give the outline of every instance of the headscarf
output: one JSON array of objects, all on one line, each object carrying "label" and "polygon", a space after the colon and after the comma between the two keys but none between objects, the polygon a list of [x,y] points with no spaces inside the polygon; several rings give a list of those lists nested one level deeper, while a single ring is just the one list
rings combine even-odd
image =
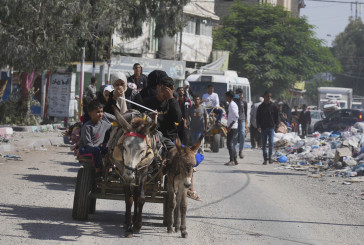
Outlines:
[{"label": "headscarf", "polygon": [[107,85],[104,89],[103,94],[105,98],[105,92],[108,91],[109,91],[110,94],[114,89],[113,86],[109,85]]},{"label": "headscarf", "polygon": [[[118,73],[113,73],[111,76],[113,83],[113,85],[115,85],[117,81],[121,80],[123,83],[123,87],[124,93],[120,96],[124,98],[125,98],[125,92],[127,89],[127,80],[125,74],[121,72],[116,72]],[[121,114],[125,113],[127,110],[127,108],[126,101],[120,97],[116,99],[116,104],[119,109]]]}]

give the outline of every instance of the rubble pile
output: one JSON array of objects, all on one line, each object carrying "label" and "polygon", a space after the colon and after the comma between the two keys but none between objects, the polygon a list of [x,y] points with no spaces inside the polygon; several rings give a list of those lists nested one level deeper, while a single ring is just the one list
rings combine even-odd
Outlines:
[{"label": "rubble pile", "polygon": [[274,145],[275,149],[274,160],[279,163],[280,168],[313,171],[309,177],[321,177],[327,175],[322,173],[325,171],[335,176],[349,177],[364,176],[364,122],[357,122],[355,125],[340,132],[326,132],[322,133],[314,132],[312,138],[301,139],[297,134],[293,132],[284,134],[280,133],[276,133],[274,139]]}]

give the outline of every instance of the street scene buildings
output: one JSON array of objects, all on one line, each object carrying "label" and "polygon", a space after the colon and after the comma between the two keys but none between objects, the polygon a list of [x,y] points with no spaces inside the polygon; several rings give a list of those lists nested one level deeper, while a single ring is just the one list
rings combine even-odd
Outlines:
[{"label": "street scene buildings", "polygon": [[[3,197],[0,201],[0,244],[103,244],[107,243],[156,244],[362,244],[364,221],[363,215],[364,189],[364,104],[362,39],[364,26],[359,13],[352,14],[347,25],[330,46],[316,36],[315,29],[301,12],[310,8],[310,0],[224,0],[64,1],[26,1],[14,0],[4,2],[0,9],[0,188]],[[330,1],[332,5],[345,3]]]}]

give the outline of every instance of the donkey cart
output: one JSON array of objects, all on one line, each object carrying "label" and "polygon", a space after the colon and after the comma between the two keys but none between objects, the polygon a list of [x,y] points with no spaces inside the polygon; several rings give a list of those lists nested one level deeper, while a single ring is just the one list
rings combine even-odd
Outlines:
[{"label": "donkey cart", "polygon": [[[73,206],[72,217],[76,220],[87,220],[89,214],[94,214],[96,210],[96,199],[125,200],[125,187],[131,186],[130,184],[126,185],[120,178],[104,175],[103,180],[95,180],[95,171],[91,157],[78,157],[78,161],[84,166],[78,170]],[[152,175],[149,175],[145,187],[145,197],[146,202],[155,203],[163,203],[163,224],[167,226],[168,198],[166,188],[166,181],[163,183],[163,168],[160,168],[157,172]]]}]

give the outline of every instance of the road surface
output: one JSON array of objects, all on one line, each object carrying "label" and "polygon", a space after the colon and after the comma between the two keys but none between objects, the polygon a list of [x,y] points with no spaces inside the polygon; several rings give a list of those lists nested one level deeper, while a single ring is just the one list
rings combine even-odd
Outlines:
[{"label": "road surface", "polygon": [[262,165],[261,151],[247,149],[243,160],[236,166],[223,166],[228,159],[227,149],[223,149],[218,153],[206,152],[204,161],[195,174],[195,188],[203,201],[188,200],[187,224],[188,238],[183,240],[178,233],[168,234],[166,228],[162,224],[162,205],[146,203],[143,216],[143,226],[141,232],[130,239],[124,238],[123,220],[124,208],[124,201],[97,200],[97,212],[90,216],[87,222],[74,221],[71,217],[76,176],[79,166],[67,147],[60,146],[18,153],[22,157],[20,161],[0,159],[0,244],[119,244],[125,242],[129,244],[245,244],[362,244],[364,235],[364,200],[355,196],[364,192],[364,183],[358,183],[352,186],[343,186],[338,178],[317,180],[307,177],[307,173],[279,169],[272,165]]}]

